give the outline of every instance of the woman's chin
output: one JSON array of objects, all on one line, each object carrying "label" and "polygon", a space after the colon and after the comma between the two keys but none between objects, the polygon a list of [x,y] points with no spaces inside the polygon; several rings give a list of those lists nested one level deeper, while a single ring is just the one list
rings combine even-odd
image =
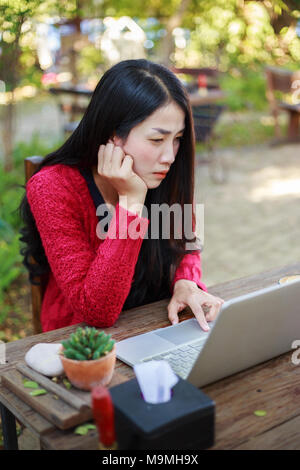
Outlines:
[{"label": "woman's chin", "polygon": [[161,183],[162,182],[157,182],[159,183],[154,184],[156,183],[152,183],[146,186],[148,186],[148,189],[154,189],[158,188]]},{"label": "woman's chin", "polygon": [[162,180],[163,179],[151,180],[149,179],[146,183],[146,184],[149,190],[150,189],[154,189],[156,188],[161,184]]}]

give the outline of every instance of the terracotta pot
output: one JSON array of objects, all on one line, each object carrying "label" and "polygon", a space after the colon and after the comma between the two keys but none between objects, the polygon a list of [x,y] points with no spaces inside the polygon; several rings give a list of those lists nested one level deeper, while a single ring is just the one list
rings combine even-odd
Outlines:
[{"label": "terracotta pot", "polygon": [[[105,386],[109,384],[112,378],[116,360],[116,344],[113,348],[107,355],[95,360],[87,360],[83,361],[68,359],[61,352],[60,356],[66,375],[71,383],[76,387],[82,390],[90,390],[95,386],[100,384]],[[61,351],[63,351],[62,347]]]}]

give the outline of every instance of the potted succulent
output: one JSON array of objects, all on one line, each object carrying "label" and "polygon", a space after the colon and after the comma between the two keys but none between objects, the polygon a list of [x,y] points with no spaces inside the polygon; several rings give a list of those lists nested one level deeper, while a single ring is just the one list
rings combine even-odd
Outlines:
[{"label": "potted succulent", "polygon": [[115,342],[110,335],[105,334],[104,331],[100,331],[93,327],[87,327],[83,328],[79,327],[76,332],[71,334],[68,340],[62,341],[62,348],[60,352],[61,361],[66,375],[71,383],[76,387],[83,390],[92,390],[93,387],[99,384],[104,385],[108,385],[112,378],[116,360],[116,351]]}]

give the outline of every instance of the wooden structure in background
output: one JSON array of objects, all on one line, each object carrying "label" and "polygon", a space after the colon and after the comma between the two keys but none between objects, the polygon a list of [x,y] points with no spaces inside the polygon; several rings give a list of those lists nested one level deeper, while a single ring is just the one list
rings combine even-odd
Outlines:
[{"label": "wooden structure in background", "polygon": [[[267,87],[266,94],[270,107],[270,109],[275,121],[275,129],[276,141],[273,143],[281,143],[300,142],[299,124],[300,114],[300,71],[292,71],[276,67],[266,67],[265,71],[266,75]],[[288,129],[286,138],[282,138],[282,134],[279,123],[278,116],[282,110],[286,111],[289,115]],[[277,96],[277,92],[279,92],[290,97],[290,100],[280,100]]]}]

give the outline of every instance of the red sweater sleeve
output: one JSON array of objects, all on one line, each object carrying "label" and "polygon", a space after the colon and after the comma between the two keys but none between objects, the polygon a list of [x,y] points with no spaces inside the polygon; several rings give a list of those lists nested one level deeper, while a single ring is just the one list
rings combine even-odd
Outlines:
[{"label": "red sweater sleeve", "polygon": [[207,292],[207,288],[205,284],[201,280],[202,273],[201,268],[201,256],[200,252],[186,254],[183,258],[175,273],[172,285],[172,291],[173,293],[174,283],[180,279],[185,279],[193,281],[203,290]]},{"label": "red sweater sleeve", "polygon": [[[106,239],[102,241],[96,252],[91,246],[88,235],[84,229],[81,213],[84,208],[78,207],[78,201],[72,191],[65,189],[64,182],[59,179],[48,178],[38,173],[31,178],[26,187],[28,200],[39,232],[48,261],[58,286],[74,312],[74,319],[78,322],[85,322],[93,326],[104,327],[112,326],[120,315],[123,305],[130,290],[135,268],[142,242],[148,228],[149,220],[128,211],[118,204],[109,226]],[[140,224],[140,238],[135,239],[128,237],[128,225],[134,220]]]}]

